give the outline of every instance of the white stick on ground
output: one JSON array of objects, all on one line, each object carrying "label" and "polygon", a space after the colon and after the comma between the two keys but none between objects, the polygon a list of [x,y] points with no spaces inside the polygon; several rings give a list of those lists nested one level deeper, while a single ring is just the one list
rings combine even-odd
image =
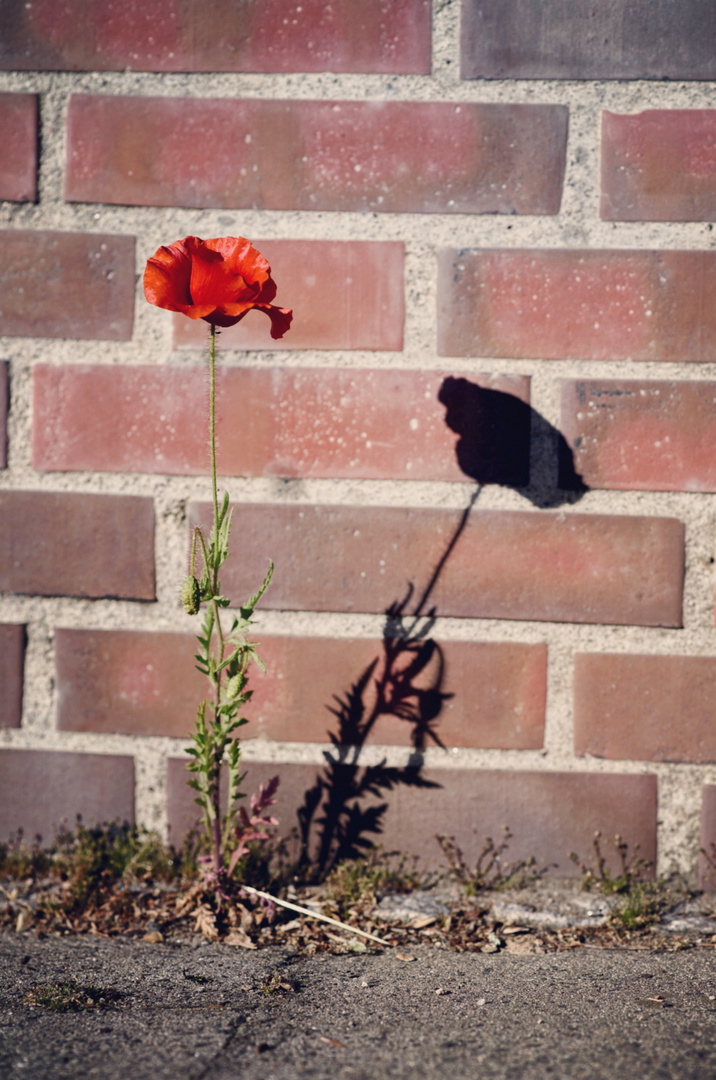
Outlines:
[{"label": "white stick on ground", "polygon": [[351,933],[356,934],[386,946],[391,944],[386,940],[325,915],[287,901],[282,900],[268,893],[247,885],[240,886],[245,891],[263,898],[271,902],[314,919],[326,922]]}]

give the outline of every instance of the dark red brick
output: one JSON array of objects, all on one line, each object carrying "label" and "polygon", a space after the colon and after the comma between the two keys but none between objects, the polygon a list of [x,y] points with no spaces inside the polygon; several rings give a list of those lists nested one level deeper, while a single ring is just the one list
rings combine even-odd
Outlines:
[{"label": "dark red brick", "polygon": [[71,201],[125,204],[286,210],[556,214],[560,205],[565,159],[567,108],[556,105],[327,101],[294,101],[75,95],[69,101],[66,198]]},{"label": "dark red brick", "polygon": [[716,382],[633,381],[621,380],[565,380],[563,384],[561,430],[573,451],[574,467],[589,488],[637,490],[716,491]]},{"label": "dark red brick", "polygon": [[0,98],[0,128],[3,134],[3,149],[0,155],[0,200],[22,202],[35,201],[37,193],[38,104],[36,95],[20,93],[1,93]]},{"label": "dark red brick", "polygon": [[463,0],[461,31],[461,78],[536,79],[641,79],[716,80],[716,55],[712,47],[716,36],[716,10],[708,0],[604,0],[591,4],[560,0]]},{"label": "dark red brick", "polygon": [[[514,834],[507,855],[510,861],[535,857],[547,866],[549,875],[571,877],[579,872],[568,856],[571,850],[587,861],[592,854],[592,839],[597,828],[608,838],[620,833],[632,849],[639,843],[641,856],[655,861],[657,786],[656,776],[573,772],[530,772],[432,768],[424,770],[421,776],[435,787],[418,787],[398,782],[391,791],[358,803],[361,809],[387,802],[382,833],[365,833],[367,839],[385,848],[419,856],[423,866],[442,862],[434,834],[454,834],[469,863],[474,864],[487,834],[499,840],[507,824]],[[278,773],[280,780],[276,810],[282,836],[298,826],[297,811],[318,778],[328,779],[328,771],[317,765],[244,762],[247,772],[244,790],[251,793]],[[192,791],[186,786],[185,758],[169,759],[167,805],[171,839],[176,844],[197,819]],[[603,845],[611,868],[617,870],[616,852],[607,844]],[[338,774],[348,775],[348,767],[338,766]]]},{"label": "dark red brick", "polygon": [[578,654],[575,659],[575,718],[574,741],[576,754],[613,759],[705,763],[716,761],[716,658],[699,656],[632,655],[616,654]]},{"label": "dark red brick", "polygon": [[[345,477],[464,481],[464,468],[493,482],[527,483],[529,466],[529,377],[474,376],[468,384],[470,396],[453,380],[465,408],[458,421],[451,421],[468,445],[467,461],[457,459],[455,437],[446,424],[445,409],[439,398],[446,374],[400,370],[227,368],[218,370],[218,468],[221,475],[274,475],[288,477]],[[38,470],[206,474],[210,468],[205,426],[196,422],[197,404],[207,397],[207,368],[186,368],[71,364],[34,366],[33,463]]]},{"label": "dark red brick", "polygon": [[5,0],[0,14],[0,69],[13,70],[205,72],[354,72],[404,74],[429,74],[431,61],[430,0],[332,0],[331,5],[319,0],[240,0],[162,0],[148,5],[144,0],[95,0],[89,6],[81,0]]},{"label": "dark red brick", "polygon": [[26,491],[2,491],[0,495],[0,591],[48,596],[105,597],[144,600],[154,600],[154,517],[152,500],[144,497]]},{"label": "dark red brick", "polygon": [[638,221],[713,221],[716,217],[716,109],[649,110],[635,115],[621,115],[604,112],[602,122],[602,184],[601,217],[607,220]]},{"label": "dark red brick", "polygon": [[[137,632],[58,629],[55,638],[58,694],[58,728],[68,730],[187,737],[193,726],[197,704],[206,693],[207,681],[194,668],[195,639],[189,635]],[[449,695],[431,728],[445,745],[505,749],[537,749],[543,745],[547,654],[546,645],[443,642],[426,659],[425,667],[408,681],[416,692],[402,700],[427,717],[435,703],[435,691]],[[246,712],[251,724],[241,731],[242,738],[262,737],[291,742],[329,742],[328,731],[338,732],[337,718],[331,712],[375,661],[374,669],[362,695],[367,715],[376,709],[375,679],[384,679],[387,665],[393,676],[383,700],[396,700],[405,687],[405,670],[416,655],[405,650],[390,658],[380,640],[261,636],[260,654],[268,669],[265,675],[255,666],[251,678],[254,695]],[[411,746],[415,726],[388,711],[380,711],[367,742]]]},{"label": "dark red brick", "polygon": [[25,629],[24,625],[0,624],[0,728],[19,728],[21,724],[25,642]]},{"label": "dark red brick", "polygon": [[134,259],[134,238],[127,236],[16,230],[1,230],[0,235],[0,334],[7,336],[115,340],[131,339],[133,321],[135,276]]},{"label": "dark red brick", "polygon": [[[403,350],[404,316],[404,244],[397,242],[272,240],[252,242],[270,262],[274,279],[279,284],[278,302],[297,312],[289,333],[277,341],[270,340],[268,319],[260,312],[251,312],[237,325],[222,331],[219,345],[226,349],[268,349],[272,350],[323,349]],[[178,314],[174,318],[174,348],[207,349],[207,324]]]},{"label": "dark red brick", "polygon": [[699,887],[708,892],[716,892],[716,785],[710,784],[704,784],[702,788],[702,802],[699,863]]},{"label": "dark red brick", "polygon": [[673,361],[677,362],[709,362],[716,356],[716,252],[697,251],[539,250],[445,250],[440,255],[438,339],[440,355],[560,359]]},{"label": "dark red brick", "polygon": [[0,836],[3,840],[21,828],[28,840],[40,835],[46,844],[50,843],[63,822],[70,828],[74,827],[76,816],[80,814],[86,826],[115,820],[134,822],[134,760],[126,756],[15,749],[1,749],[0,754]]},{"label": "dark red brick", "polygon": [[7,417],[9,401],[9,365],[7,361],[0,361],[0,468],[5,468],[7,464]]},{"label": "dark red brick", "polygon": [[[443,616],[648,625],[681,626],[684,529],[680,520],[661,518],[496,511],[474,511],[447,560],[429,597]],[[236,507],[235,526],[241,533],[241,553],[230,558],[221,574],[224,593],[240,603],[254,591],[272,557],[277,571],[262,604],[276,609],[381,612],[404,595],[408,582],[415,582],[416,596],[424,589],[456,535],[462,515],[456,511],[395,508],[269,504],[243,504]],[[189,504],[190,525],[210,523],[209,505]]]}]

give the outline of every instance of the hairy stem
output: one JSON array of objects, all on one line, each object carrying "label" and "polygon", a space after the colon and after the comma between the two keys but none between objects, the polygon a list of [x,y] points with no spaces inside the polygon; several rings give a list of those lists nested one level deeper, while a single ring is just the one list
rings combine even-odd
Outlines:
[{"label": "hairy stem", "polygon": [[[215,353],[216,331],[215,324],[210,323],[210,439],[214,519],[214,527],[218,532],[218,520],[219,516],[216,461],[215,414],[216,381],[215,368]],[[213,575],[213,591],[216,592],[218,567],[212,567]]]},{"label": "hairy stem", "polygon": [[[210,323],[210,438],[214,524],[214,537],[218,539],[219,517],[216,458],[215,406],[216,390],[215,359],[216,328],[215,324]],[[218,883],[221,868],[221,802],[220,798],[221,776],[221,764],[224,749],[215,743],[214,762],[213,805],[214,809],[213,832],[215,870]],[[218,642],[218,656],[216,680],[214,712],[214,725],[218,726],[220,719],[219,709],[221,701],[221,676],[220,665],[223,660],[224,644],[218,605],[213,599],[214,621]],[[211,567],[213,593],[218,592],[218,565]]]}]

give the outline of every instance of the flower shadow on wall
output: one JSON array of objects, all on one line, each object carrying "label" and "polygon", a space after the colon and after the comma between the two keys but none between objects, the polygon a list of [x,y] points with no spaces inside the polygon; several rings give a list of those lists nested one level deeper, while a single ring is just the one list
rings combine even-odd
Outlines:
[{"label": "flower shadow on wall", "polygon": [[[465,527],[484,483],[511,487],[542,509],[577,502],[588,489],[576,472],[572,452],[561,433],[532,408],[514,395],[477,385],[464,378],[447,377],[439,390],[438,401],[447,408],[445,422],[459,437],[455,450],[460,469],[478,483],[455,531],[419,599],[413,604],[414,586],[410,583],[404,597],[386,608],[381,657],[377,655],[345,693],[335,696],[328,710],[337,720],[336,730],[326,732],[334,750],[325,752],[326,765],[306,793],[298,814],[299,866],[305,876],[321,880],[342,860],[364,854],[380,836],[388,804],[383,797],[401,785],[427,788],[441,787],[422,776],[423,751],[430,742],[445,749],[438,731],[443,704],[454,696],[445,686],[445,664],[442,649],[430,636],[438,616],[436,606],[429,606],[430,596]],[[360,766],[360,751],[379,721],[389,715],[409,724],[413,753],[406,767]]]},{"label": "flower shadow on wall", "polygon": [[475,384],[463,377],[446,377],[441,386],[437,400],[446,407],[445,422],[459,437],[456,447],[457,464],[465,475],[481,484],[497,484],[515,489],[538,508],[554,508],[579,501],[589,489],[575,469],[573,454],[563,435],[538,412],[514,395]]}]

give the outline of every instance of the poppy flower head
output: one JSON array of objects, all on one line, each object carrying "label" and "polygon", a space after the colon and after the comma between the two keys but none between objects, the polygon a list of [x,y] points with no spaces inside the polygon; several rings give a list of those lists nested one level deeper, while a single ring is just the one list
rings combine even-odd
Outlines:
[{"label": "poppy flower head", "polygon": [[245,238],[225,237],[204,241],[192,235],[169,246],[163,246],[148,260],[144,276],[144,290],[147,301],[157,306],[182,313],[193,319],[202,319],[216,326],[227,327],[236,324],[253,308],[264,311],[271,320],[271,337],[278,340],[289,329],[292,319],[292,311],[271,305],[277,290],[267,261]]}]

